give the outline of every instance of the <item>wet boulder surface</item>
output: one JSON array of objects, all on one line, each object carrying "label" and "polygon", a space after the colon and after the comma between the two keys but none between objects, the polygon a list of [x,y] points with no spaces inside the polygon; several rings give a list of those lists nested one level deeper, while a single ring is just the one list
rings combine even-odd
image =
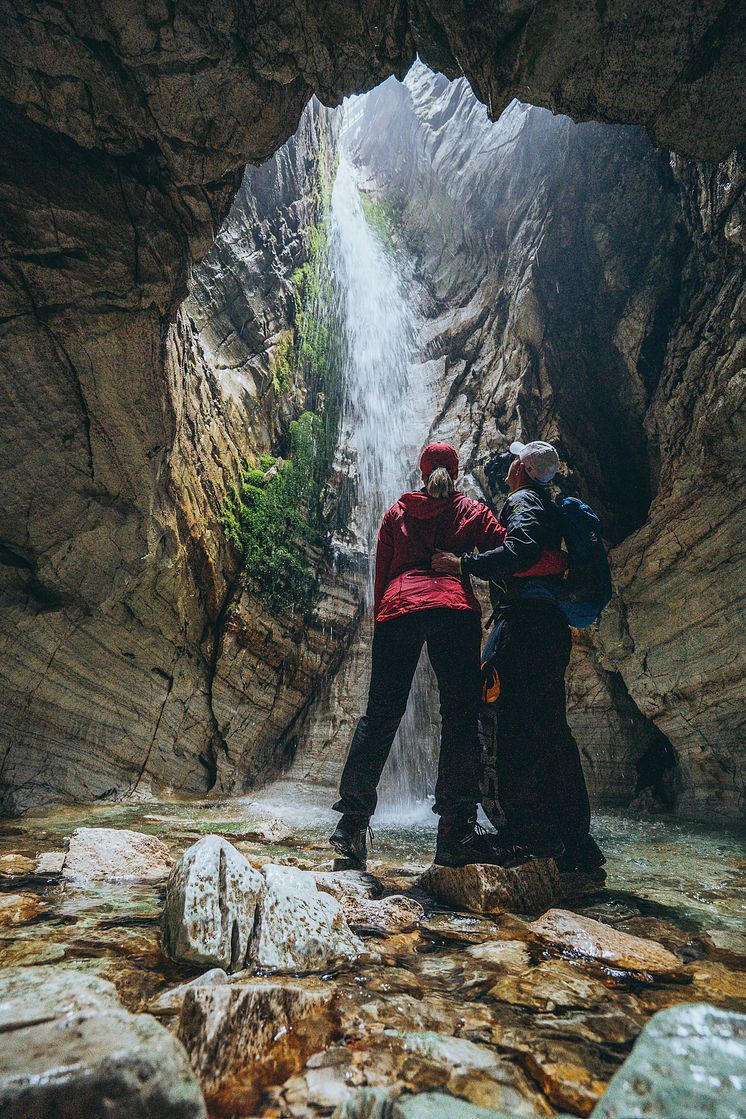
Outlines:
[{"label": "wet boulder surface", "polygon": [[[251,954],[240,971],[164,954],[160,926],[168,895],[165,881],[69,881],[59,871],[38,871],[38,855],[62,850],[78,822],[74,813],[37,814],[0,832],[0,856],[8,855],[0,896],[34,895],[37,905],[0,929],[1,994],[0,1011],[12,1012],[12,1027],[4,1032],[4,1083],[29,1094],[64,1064],[63,1082],[87,1102],[78,1074],[104,1098],[111,1083],[135,1116],[140,1105],[130,1074],[136,1068],[142,1093],[168,1116],[168,1106],[201,1107],[196,1082],[209,1115],[277,1119],[326,1119],[330,1116],[454,1115],[459,1119],[562,1115],[648,1115],[674,1119],[673,1103],[691,1097],[704,1115],[724,1119],[740,1101],[730,1057],[740,1064],[746,1006],[746,950],[736,928],[741,853],[735,836],[730,847],[701,831],[688,837],[673,823],[614,832],[615,822],[598,821],[598,838],[608,857],[608,887],[537,915],[509,911],[482,913],[438,901],[418,885],[432,855],[433,833],[402,833],[379,830],[367,873],[333,869],[322,831],[292,825],[281,837],[238,801],[194,808],[184,805],[135,806],[94,812],[94,825],[159,837],[176,867],[193,865],[194,847],[201,845],[220,897],[220,850],[233,849],[232,859],[277,892],[271,975]],[[202,889],[193,912],[211,918],[210,892]],[[639,866],[656,863],[660,874],[639,878]],[[308,924],[328,917],[326,902],[336,906],[329,925]],[[248,918],[256,935],[260,896]],[[33,1097],[42,1116],[52,1097]],[[160,1083],[156,1091],[149,1071],[157,1062]],[[281,951],[285,970],[274,971]],[[26,1045],[33,1032],[41,1047]],[[93,1070],[107,1067],[105,1082]]]}]

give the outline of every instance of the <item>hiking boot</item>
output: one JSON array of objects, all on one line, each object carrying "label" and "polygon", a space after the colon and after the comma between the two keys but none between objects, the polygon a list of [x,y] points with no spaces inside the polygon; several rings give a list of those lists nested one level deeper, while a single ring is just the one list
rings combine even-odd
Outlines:
[{"label": "hiking boot", "polygon": [[367,849],[366,834],[369,830],[369,818],[345,814],[341,817],[336,829],[329,839],[331,846],[344,858],[353,863],[356,869],[365,870],[367,858]]},{"label": "hiking boot", "polygon": [[461,820],[441,820],[438,827],[436,851],[433,864],[440,866],[457,867],[479,863],[507,867],[514,867],[526,861],[513,847],[501,843],[496,833],[488,833],[477,824],[473,818]]},{"label": "hiking boot", "polygon": [[581,840],[574,844],[568,846],[563,856],[557,859],[557,867],[563,873],[570,873],[574,872],[591,873],[603,867],[606,861],[605,856],[591,835],[589,833]]}]

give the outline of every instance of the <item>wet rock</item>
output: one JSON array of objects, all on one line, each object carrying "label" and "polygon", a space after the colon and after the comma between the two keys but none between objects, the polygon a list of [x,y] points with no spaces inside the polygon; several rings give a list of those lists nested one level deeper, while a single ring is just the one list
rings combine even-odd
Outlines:
[{"label": "wet rock", "polygon": [[173,959],[224,968],[227,972],[239,970],[247,965],[258,906],[265,890],[264,878],[229,842],[220,836],[208,835],[187,849],[172,872],[166,887],[166,897],[161,926],[164,951]]},{"label": "wet rock", "polygon": [[329,894],[341,901],[345,898],[372,899],[379,897],[383,889],[379,880],[372,874],[358,870],[332,871],[325,871],[313,870],[313,875],[318,889]]},{"label": "wet rock", "polygon": [[32,893],[15,893],[13,894],[0,894],[0,926],[22,924],[31,920],[42,912],[45,908],[40,897]]},{"label": "wet rock", "polygon": [[65,861],[65,852],[44,852],[37,858],[35,870],[38,875],[43,876],[55,876],[61,874],[63,870]]},{"label": "wet rock", "polygon": [[698,934],[684,930],[673,924],[660,918],[639,916],[626,919],[615,926],[619,931],[659,943],[686,962],[701,958],[706,955],[709,949],[709,935],[702,933]]},{"label": "wet rock", "polygon": [[417,902],[401,895],[392,895],[380,900],[369,900],[350,898],[342,898],[340,903],[347,923],[355,932],[367,932],[387,936],[413,929],[424,915],[424,908]]},{"label": "wet rock", "polygon": [[173,867],[173,860],[166,845],[157,837],[124,829],[84,828],[75,829],[69,841],[69,847],[64,859],[62,874],[65,879],[78,882],[92,881],[153,882],[167,878]]},{"label": "wet rock", "polygon": [[536,1081],[547,1098],[554,1106],[569,1110],[575,1115],[588,1116],[605,1091],[612,1069],[603,1067],[602,1061],[585,1047],[575,1046],[562,1042],[548,1041],[536,1036],[522,1055],[522,1064],[531,1077]]},{"label": "wet rock", "polygon": [[420,929],[434,938],[454,941],[458,943],[476,944],[495,939],[499,932],[496,922],[492,918],[468,914],[448,912],[428,914],[420,923]]},{"label": "wet rock", "polygon": [[467,956],[487,966],[510,972],[524,972],[530,965],[531,960],[528,947],[525,942],[514,940],[494,940],[471,946],[465,951]]},{"label": "wet rock", "polygon": [[364,951],[363,943],[349,928],[339,902],[330,895],[318,890],[313,874],[290,867],[268,864],[262,870],[265,886],[262,896],[256,932],[251,944],[251,960],[256,967],[274,972],[320,970],[341,962],[352,960]]},{"label": "wet rock", "polygon": [[221,968],[213,968],[201,974],[191,981],[166,990],[150,1001],[147,1009],[152,1013],[159,1014],[172,1014],[180,1011],[187,992],[198,987],[221,985],[229,982],[227,973]]},{"label": "wet rock", "polygon": [[589,958],[610,966],[641,975],[648,975],[660,978],[682,978],[682,965],[678,958],[658,943],[625,933],[587,917],[553,908],[532,924],[532,930],[538,938],[569,954]]},{"label": "wet rock", "polygon": [[194,987],[185,995],[178,1026],[178,1036],[186,1049],[210,1107],[221,1114],[252,1114],[263,1089],[268,1085],[280,1083],[301,1067],[312,1053],[322,1050],[329,1044],[335,1029],[331,1006],[334,988],[314,981],[265,982]]},{"label": "wet rock", "polygon": [[[424,1093],[414,1096],[402,1098],[392,1104],[390,1115],[392,1119],[431,1119],[435,1114],[440,1119],[510,1119],[505,1112],[473,1105],[441,1093]],[[512,1115],[520,1114],[529,1115],[529,1111],[511,1112]]]},{"label": "wet rock", "polygon": [[501,976],[490,990],[490,995],[495,999],[531,1009],[550,1012],[574,1008],[586,1010],[609,1000],[609,990],[598,980],[583,973],[580,969],[560,960],[543,960],[538,966],[525,970],[521,974]]},{"label": "wet rock", "polygon": [[746,1016],[727,1012],[704,1004],[693,1004],[665,1010],[655,1015],[643,1030],[626,1062],[613,1078],[606,1092],[593,1113],[595,1119],[730,1119],[744,1112],[744,1070],[746,1066]]},{"label": "wet rock", "polygon": [[25,876],[34,872],[36,865],[35,861],[23,855],[16,853],[9,853],[0,856],[0,877],[20,877]]},{"label": "wet rock", "polygon": [[591,895],[597,894],[604,889],[607,876],[603,868],[590,873],[576,872],[568,872],[560,873],[559,898],[565,902],[570,902]]},{"label": "wet rock", "polygon": [[84,1116],[88,1119],[126,1119],[155,1115],[162,1119],[205,1119],[206,1114],[202,1097],[182,1046],[149,1015],[130,1015],[119,1003],[112,984],[74,970],[46,967],[0,971],[0,1027],[3,1032],[3,1044],[0,1048],[0,1111],[5,1119],[26,1119],[30,1116]]},{"label": "wet rock", "polygon": [[432,866],[419,880],[419,885],[438,900],[455,907],[481,913],[542,913],[559,897],[559,876],[554,860],[533,859],[516,868],[505,868],[484,864],[473,864],[460,868]]}]

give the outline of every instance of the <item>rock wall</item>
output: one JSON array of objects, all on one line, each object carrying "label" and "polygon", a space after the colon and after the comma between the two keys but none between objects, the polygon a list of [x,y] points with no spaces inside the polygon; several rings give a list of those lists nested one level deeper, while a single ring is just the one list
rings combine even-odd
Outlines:
[{"label": "rock wall", "polygon": [[[230,751],[230,718],[213,699],[213,677],[230,690],[238,667],[235,649],[225,670],[219,646],[225,614],[239,582],[239,558],[227,543],[219,521],[222,504],[248,453],[273,452],[290,419],[303,409],[305,386],[293,382],[278,399],[269,374],[279,340],[295,312],[289,275],[308,255],[310,225],[316,218],[317,153],[321,132],[330,146],[334,140],[329,114],[316,101],[307,108],[295,137],[264,167],[247,170],[234,205],[213,249],[194,273],[190,293],[169,328],[155,310],[118,315],[119,329],[104,328],[93,314],[61,344],[58,326],[33,341],[69,356],[68,378],[41,386],[34,382],[28,347],[13,352],[20,369],[12,404],[19,433],[8,466],[14,525],[25,533],[23,546],[5,545],[1,659],[3,741],[2,777],[7,807],[16,811],[40,800],[202,792],[251,780],[257,766],[238,769]],[[304,635],[297,624],[284,638],[285,688],[299,688],[307,702],[308,675],[296,682],[289,656],[303,662]],[[75,384],[75,369],[82,365],[88,377],[98,360],[105,362],[111,381]],[[274,682],[282,730],[292,721],[293,705]],[[75,406],[84,402],[88,419],[81,432],[76,425]],[[48,474],[62,452],[67,456],[61,477]],[[266,642],[251,655],[274,663]],[[244,681],[248,710],[258,691]],[[273,745],[278,726],[270,720],[266,734]],[[146,254],[147,223],[137,245]],[[258,757],[262,756],[262,735],[255,735]],[[140,360],[131,364],[134,345]]]},{"label": "rock wall", "polygon": [[[1,778],[6,806],[15,809],[53,797],[95,798],[166,788],[185,793],[203,792],[217,780],[224,743],[211,706],[212,633],[236,566],[216,541],[213,500],[224,455],[234,464],[246,441],[233,402],[255,374],[230,353],[240,388],[223,391],[230,376],[188,378],[205,364],[189,339],[200,332],[211,353],[223,340],[182,314],[174,325],[192,264],[206,254],[231,204],[246,162],[266,160],[294,131],[313,92],[328,104],[407,69],[417,52],[454,78],[463,71],[495,117],[514,95],[583,117],[638,122],[669,147],[696,158],[723,158],[741,136],[739,48],[741,9],[717,0],[683,3],[672,12],[656,3],[569,3],[471,6],[451,3],[308,5],[131,3],[116,7],[74,0],[62,8],[24,1],[1,6],[0,191],[4,238],[0,277],[0,330],[3,358],[0,660]],[[249,411],[269,439],[273,422],[255,407]],[[271,346],[272,331],[251,333]]]},{"label": "rock wall", "polygon": [[743,425],[742,239],[743,176],[737,157],[717,166],[693,165],[654,149],[640,129],[578,124],[514,102],[494,126],[464,81],[454,84],[417,66],[402,85],[391,81],[369,95],[353,140],[359,161],[377,171],[374,192],[387,199],[434,298],[423,378],[438,370],[432,433],[460,445],[469,488],[499,502],[512,437],[546,437],[557,443],[566,466],[560,489],[589,498],[602,515],[611,544],[616,596],[598,635],[579,641],[570,682],[570,707],[596,803],[629,804],[638,786],[640,760],[671,745],[677,762],[677,806],[684,811],[732,816],[742,809],[746,776],[738,759],[743,732],[743,560],[737,541],[743,530],[743,480],[733,469]]}]

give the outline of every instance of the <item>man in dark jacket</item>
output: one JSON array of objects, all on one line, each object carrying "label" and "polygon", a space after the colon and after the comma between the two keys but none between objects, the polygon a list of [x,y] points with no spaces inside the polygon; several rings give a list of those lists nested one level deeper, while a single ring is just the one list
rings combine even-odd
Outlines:
[{"label": "man in dark jacket", "polygon": [[496,704],[498,800],[507,821],[499,839],[532,855],[555,857],[564,869],[594,870],[605,860],[589,833],[590,807],[577,744],[567,723],[564,675],[571,656],[570,628],[551,591],[561,575],[541,575],[542,570],[557,571],[556,557],[563,541],[559,516],[547,489],[559,466],[558,455],[549,442],[511,443],[513,458],[507,477],[510,491],[497,520],[506,530],[506,538],[498,548],[475,555],[439,553],[433,558],[433,569],[490,580],[497,619],[485,650],[498,672],[501,692]]}]

